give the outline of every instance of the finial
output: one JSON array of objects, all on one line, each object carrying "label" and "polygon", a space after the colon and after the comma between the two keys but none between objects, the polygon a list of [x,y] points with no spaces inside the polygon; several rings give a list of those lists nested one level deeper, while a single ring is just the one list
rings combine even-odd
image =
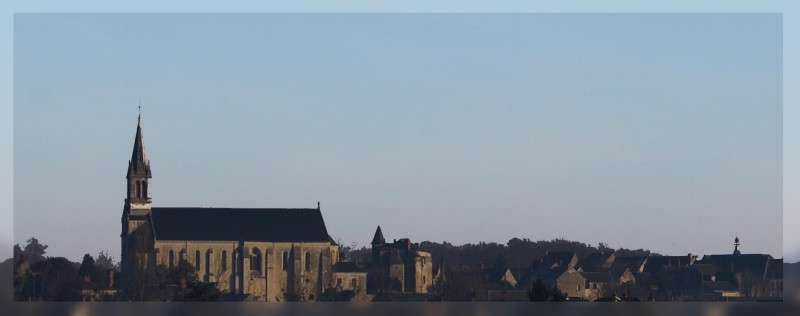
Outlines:
[{"label": "finial", "polygon": [[320,210],[320,202],[318,201],[317,205],[317,209]]},{"label": "finial", "polygon": [[139,104],[138,109],[139,111],[138,116],[138,123],[140,123],[141,119],[141,100],[139,97]]}]

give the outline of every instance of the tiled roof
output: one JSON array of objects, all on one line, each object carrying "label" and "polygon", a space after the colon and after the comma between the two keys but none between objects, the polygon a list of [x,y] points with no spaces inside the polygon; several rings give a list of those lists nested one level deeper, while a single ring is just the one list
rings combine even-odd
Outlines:
[{"label": "tiled roof", "polygon": [[319,209],[272,209],[228,208],[173,208],[153,207],[151,215],[155,239],[160,240],[247,241],[294,242],[329,242],[330,238],[327,232],[321,213]]}]

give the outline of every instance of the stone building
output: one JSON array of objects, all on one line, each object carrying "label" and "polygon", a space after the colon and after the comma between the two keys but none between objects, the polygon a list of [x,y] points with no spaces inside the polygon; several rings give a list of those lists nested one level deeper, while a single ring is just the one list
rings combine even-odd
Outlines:
[{"label": "stone building", "polygon": [[148,295],[132,293],[138,288],[144,289],[156,282],[155,271],[172,270],[182,263],[191,265],[200,281],[215,283],[218,289],[229,297],[260,301],[315,300],[327,289],[333,287],[334,265],[338,260],[338,245],[329,237],[318,202],[317,208],[284,209],[280,208],[213,208],[191,207],[152,207],[152,172],[144,148],[140,116],[127,173],[127,192],[122,215],[122,264],[123,282],[127,283],[131,299],[148,299]]},{"label": "stone building", "polygon": [[433,279],[431,253],[418,249],[417,244],[412,244],[410,240],[406,238],[395,240],[391,243],[386,243],[379,225],[372,240],[372,258],[368,283],[368,289],[374,292],[402,292],[427,293]]}]

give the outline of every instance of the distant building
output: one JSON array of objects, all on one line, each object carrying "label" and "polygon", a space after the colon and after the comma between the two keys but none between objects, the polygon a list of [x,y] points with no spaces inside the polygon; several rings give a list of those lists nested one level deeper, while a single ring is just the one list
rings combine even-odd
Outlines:
[{"label": "distant building", "polygon": [[378,226],[371,243],[372,247],[372,258],[368,283],[368,289],[373,292],[399,292],[426,293],[433,282],[433,264],[430,253],[419,249],[417,245],[411,243],[410,239],[405,238],[386,243],[380,227]]}]

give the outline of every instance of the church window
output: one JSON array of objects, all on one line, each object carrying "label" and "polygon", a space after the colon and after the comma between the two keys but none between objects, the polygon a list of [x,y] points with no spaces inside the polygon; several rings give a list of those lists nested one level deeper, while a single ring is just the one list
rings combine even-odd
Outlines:
[{"label": "church window", "polygon": [[[210,264],[212,256],[212,250],[210,249],[206,251],[205,258],[205,271],[204,271],[207,278],[208,278],[209,274],[210,274],[211,270]],[[210,280],[206,279],[207,282]]]},{"label": "church window", "polygon": [[261,253],[259,249],[255,248],[254,248],[251,255],[250,264],[250,269],[253,270],[257,271],[260,273],[262,272],[261,267]]},{"label": "church window", "polygon": [[146,181],[142,181],[142,197],[143,199],[147,199],[147,189],[148,191],[147,183]]},{"label": "church window", "polygon": [[221,259],[222,271],[227,271],[227,251],[223,250],[221,254]]},{"label": "church window", "polygon": [[201,265],[200,266],[201,260],[201,255],[199,250],[196,250],[195,255],[195,267],[196,271],[200,271]]},{"label": "church window", "polygon": [[136,181],[135,184],[136,197],[139,198],[141,198],[140,183],[140,181]]},{"label": "church window", "polygon": [[174,251],[172,250],[170,250],[168,256],[168,264],[170,269],[174,268]]},{"label": "church window", "polygon": [[288,252],[284,251],[282,254],[283,258],[282,263],[282,268],[285,272],[288,268]]},{"label": "church window", "polygon": [[426,284],[426,277],[424,274],[422,277],[422,283],[424,287]]},{"label": "church window", "polygon": [[305,255],[305,269],[306,271],[310,271],[311,267],[311,257],[310,252],[306,252]]}]

